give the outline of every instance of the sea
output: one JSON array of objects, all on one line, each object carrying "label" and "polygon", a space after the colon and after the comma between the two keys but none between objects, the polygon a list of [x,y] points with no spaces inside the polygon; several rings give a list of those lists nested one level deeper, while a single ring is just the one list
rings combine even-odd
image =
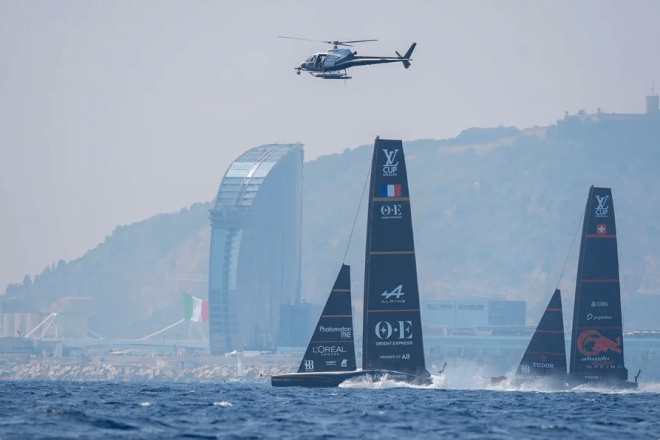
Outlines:
[{"label": "sea", "polygon": [[273,388],[268,384],[237,381],[207,383],[199,382],[75,382],[36,380],[30,381],[0,381],[0,440],[17,439],[377,439],[590,439],[618,438],[625,439],[660,439],[660,384],[644,384],[636,391],[603,391],[579,388],[566,392],[553,392],[537,390],[479,389],[468,386],[457,387],[444,383],[440,377],[429,387],[416,387],[394,382],[357,382],[331,389]]}]

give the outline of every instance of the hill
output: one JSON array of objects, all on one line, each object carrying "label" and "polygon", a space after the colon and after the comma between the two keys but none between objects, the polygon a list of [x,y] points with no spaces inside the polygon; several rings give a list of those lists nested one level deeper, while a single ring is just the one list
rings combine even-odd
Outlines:
[{"label": "hill", "polygon": [[[617,219],[625,324],[631,328],[656,327],[650,304],[660,304],[660,227],[654,219],[660,218],[660,178],[656,169],[660,161],[660,123],[655,119],[641,121],[600,123],[564,121],[550,127],[521,130],[511,127],[466,130],[454,139],[413,141],[404,143],[408,167],[421,292],[423,297],[446,298],[484,297],[527,300],[530,324],[538,318],[559,279],[565,260],[567,264],[559,286],[564,294],[564,306],[570,311],[575,281],[578,243],[566,259],[582,214],[589,186],[612,186]],[[210,232],[207,203],[198,203],[176,214],[158,215],[141,222],[117,228],[104,242],[80,258],[68,263],[62,262],[23,284],[8,286],[6,294],[15,301],[47,303],[60,296],[95,296],[98,308],[90,327],[99,333],[118,336],[139,336],[180,319],[179,301],[181,289],[206,299],[208,286],[198,280],[207,277]],[[344,256],[370,163],[371,146],[367,145],[304,163],[303,298],[319,303],[325,299]],[[366,213],[361,206],[346,261],[353,266],[354,302],[360,302],[363,272]]]}]

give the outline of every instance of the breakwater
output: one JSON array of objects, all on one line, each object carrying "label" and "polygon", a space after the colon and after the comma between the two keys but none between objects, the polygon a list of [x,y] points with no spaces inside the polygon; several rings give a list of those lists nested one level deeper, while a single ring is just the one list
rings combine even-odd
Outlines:
[{"label": "breakwater", "polygon": [[158,357],[159,358],[115,359],[73,359],[69,358],[53,359],[8,359],[0,360],[0,380],[61,380],[84,381],[216,381],[243,380],[252,382],[269,381],[271,375],[293,372],[297,370],[298,363],[291,359],[267,360],[246,358],[239,362],[235,359],[214,358],[189,359]]}]

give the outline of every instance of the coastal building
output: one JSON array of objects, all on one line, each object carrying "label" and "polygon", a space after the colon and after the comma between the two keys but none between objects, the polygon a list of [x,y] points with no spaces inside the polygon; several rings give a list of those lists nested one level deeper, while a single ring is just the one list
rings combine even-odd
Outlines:
[{"label": "coastal building", "polygon": [[90,297],[62,297],[44,309],[39,309],[30,304],[26,298],[3,298],[0,331],[0,337],[30,337],[39,339],[74,338],[88,338],[88,320],[93,315],[94,305],[94,299]]},{"label": "coastal building", "polygon": [[488,329],[502,327],[526,326],[526,301],[519,301],[476,299],[462,299],[452,300],[430,299],[421,299],[422,324],[429,329],[428,334],[433,334],[435,330],[442,330],[442,334],[472,333],[480,329]]},{"label": "coastal building", "polygon": [[301,275],[302,172],[304,151],[302,143],[289,144],[271,144],[252,148],[234,161],[227,170],[220,185],[214,205],[210,212],[212,230],[209,273],[209,338],[211,354],[219,355],[236,350],[271,350],[277,345],[281,304],[300,304]]},{"label": "coastal building", "polygon": [[588,122],[599,123],[616,122],[639,123],[650,121],[657,123],[660,119],[660,97],[654,93],[653,87],[651,94],[645,97],[645,113],[627,113],[605,112],[598,108],[595,113],[589,114],[585,111],[581,110],[574,115],[570,115],[567,110],[563,119],[558,121],[558,125],[574,122]]}]

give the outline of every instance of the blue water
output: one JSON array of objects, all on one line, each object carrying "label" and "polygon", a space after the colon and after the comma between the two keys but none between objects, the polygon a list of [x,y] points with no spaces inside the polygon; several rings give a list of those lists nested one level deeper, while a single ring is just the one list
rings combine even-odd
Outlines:
[{"label": "blue water", "polygon": [[39,381],[0,381],[0,440],[61,438],[74,439],[136,438],[243,439],[329,439],[362,438],[384,439],[473,438],[507,439],[516,438],[599,438],[660,439],[660,392],[656,390],[603,393],[588,391],[552,393],[452,389],[360,386],[353,388],[324,389],[274,388],[264,384],[234,383],[106,383]]}]

